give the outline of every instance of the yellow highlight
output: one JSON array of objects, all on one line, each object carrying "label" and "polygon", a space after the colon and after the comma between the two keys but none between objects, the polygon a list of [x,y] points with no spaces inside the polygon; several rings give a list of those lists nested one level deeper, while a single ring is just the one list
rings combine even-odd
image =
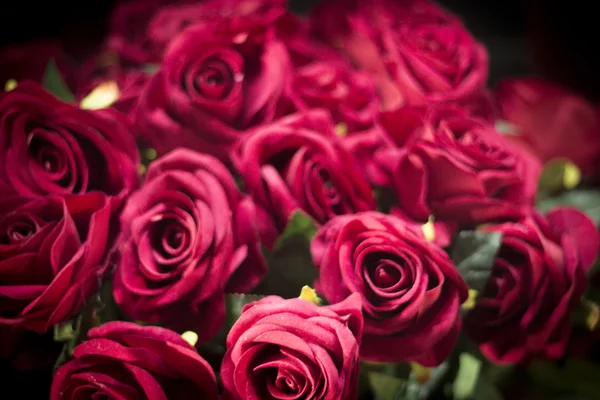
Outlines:
[{"label": "yellow highlight", "polygon": [[152,161],[156,159],[158,155],[156,150],[153,148],[149,148],[145,150],[144,151],[144,156],[147,160]]},{"label": "yellow highlight", "polygon": [[470,310],[474,308],[475,306],[478,294],[478,291],[473,289],[469,289],[468,296],[467,300],[462,304],[461,308],[465,310]]},{"label": "yellow highlight", "polygon": [[181,335],[182,338],[193,347],[194,346],[195,346],[198,341],[198,336],[195,332],[191,331],[187,331],[182,334]]},{"label": "yellow highlight", "polygon": [[120,93],[118,85],[115,81],[108,81],[100,84],[81,101],[80,106],[82,109],[95,110],[106,108],[112,105],[119,97]]},{"label": "yellow highlight", "polygon": [[564,168],[563,175],[563,185],[567,190],[571,190],[575,188],[580,183],[581,179],[581,172],[579,168],[575,164],[571,163],[567,163]]},{"label": "yellow highlight", "polygon": [[146,166],[142,164],[139,164],[138,167],[138,174],[141,175],[145,175],[145,174],[147,170]]},{"label": "yellow highlight", "polygon": [[8,79],[10,80],[6,81],[4,89],[5,92],[8,92],[14,89],[18,84],[18,82],[14,79]]},{"label": "yellow highlight", "polygon": [[428,241],[433,241],[435,240],[435,236],[434,217],[430,216],[428,220],[428,222],[421,226],[421,228],[425,237]]},{"label": "yellow highlight", "polygon": [[427,383],[431,377],[431,368],[423,366],[419,364],[414,362],[410,362],[411,369],[415,376],[416,381],[421,385],[423,385]]},{"label": "yellow highlight", "polygon": [[577,187],[581,181],[581,172],[577,165],[565,158],[559,157],[548,161],[544,166],[539,181],[539,186],[540,190],[552,191],[571,190]]},{"label": "yellow highlight", "polygon": [[305,285],[302,289],[299,298],[310,302],[318,306],[322,305],[321,304],[321,300],[317,295],[316,291],[312,288],[309,286]]},{"label": "yellow highlight", "polygon": [[344,123],[338,123],[335,128],[335,130],[338,136],[345,137],[348,133],[348,126]]}]

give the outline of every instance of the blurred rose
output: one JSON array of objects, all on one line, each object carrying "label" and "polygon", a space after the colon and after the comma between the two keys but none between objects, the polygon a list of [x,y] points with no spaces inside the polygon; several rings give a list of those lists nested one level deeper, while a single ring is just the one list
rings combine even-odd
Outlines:
[{"label": "blurred rose", "polygon": [[294,114],[268,125],[256,129],[243,140],[234,155],[234,165],[244,180],[245,186],[248,192],[262,209],[261,223],[265,241],[269,247],[284,228],[295,210],[299,208],[306,212],[319,223],[324,223],[336,215],[346,214],[375,209],[375,202],[371,188],[353,159],[342,147],[339,139],[334,132],[334,125],[325,110],[314,110],[309,112]]},{"label": "blurred rose", "polygon": [[219,398],[215,375],[210,366],[196,351],[196,350],[176,333],[163,328],[150,326],[142,327],[130,322],[109,322],[101,326],[90,330],[87,335],[87,340],[76,347],[73,352],[73,358],[57,370],[51,388],[50,399],[55,400],[85,398],[152,399],[188,399],[192,398],[214,400]]},{"label": "blurred rose", "polygon": [[0,189],[26,196],[45,196],[49,194],[67,195],[100,191],[120,201],[127,196],[138,180],[137,166],[139,162],[139,155],[129,128],[129,122],[125,116],[113,110],[88,111],[71,104],[64,103],[33,82],[23,82],[10,92],[0,94],[0,180]]},{"label": "blurred rose", "polygon": [[225,390],[223,400],[264,399],[286,399],[297,398],[321,400],[332,399],[348,400],[356,399],[358,391],[359,351],[363,321],[360,312],[360,296],[354,295],[333,306],[321,307],[302,299],[285,300],[279,297],[271,296],[244,307],[242,314],[230,331],[227,338],[227,351],[221,367],[221,378]]},{"label": "blurred rose", "polygon": [[576,94],[550,82],[533,78],[506,80],[500,83],[495,92],[495,96],[501,119],[508,121],[516,127],[507,137],[531,152],[544,163],[554,158],[565,157],[577,164],[584,174],[589,175],[596,172],[600,164],[600,110]]},{"label": "blurred rose", "polygon": [[474,40],[457,18],[430,2],[423,0],[396,2],[389,0],[375,0],[368,2],[327,1],[313,12],[313,22],[322,37],[338,48],[360,69],[371,75],[380,93],[385,109],[393,109],[403,105],[424,105],[441,102],[464,102],[479,95],[486,82],[488,65],[487,54],[483,46]]},{"label": "blurred rose", "polygon": [[254,19],[222,20],[214,24],[192,26],[180,34],[171,44],[160,70],[152,78],[141,95],[139,104],[134,115],[136,132],[161,154],[179,146],[186,147],[212,154],[223,161],[228,161],[230,149],[245,132],[249,128],[271,121],[278,113],[277,107],[290,73],[289,61],[284,45],[275,38],[273,28],[268,20],[258,22]]},{"label": "blurred rose", "polygon": [[80,196],[70,196],[65,199],[58,197],[48,197],[28,199],[17,197],[4,200],[0,205],[0,324],[25,328],[43,334],[54,325],[71,319],[98,289],[107,264],[107,254],[115,237],[110,226],[111,205],[106,196],[97,192]]},{"label": "blurred rose", "polygon": [[254,227],[255,210],[252,202],[238,191],[235,181],[225,167],[213,157],[183,149],[178,149],[152,163],[149,167],[145,182],[140,189],[131,196],[121,215],[121,254],[114,280],[114,298],[127,315],[135,319],[161,324],[178,331],[197,330],[202,341],[210,339],[223,324],[225,316],[225,303],[224,292],[244,292],[256,286],[267,270],[259,246],[258,232]]},{"label": "blurred rose", "polygon": [[434,107],[428,109],[408,108],[381,114],[379,122],[379,135],[352,138],[351,148],[360,164],[364,163],[372,181],[378,186],[391,186],[395,192],[401,211],[415,221],[426,222],[432,214],[438,221],[454,221],[466,226],[495,221],[518,219],[531,207],[535,196],[540,168],[538,163],[499,134],[490,123],[472,116],[462,109],[448,106]]},{"label": "blurred rose", "polygon": [[578,304],[586,288],[586,273],[598,253],[598,233],[593,223],[585,214],[571,208],[559,208],[550,212],[545,218],[536,213],[517,223],[508,223],[496,226],[485,226],[484,231],[502,232],[502,244],[486,287],[480,294],[475,307],[466,317],[465,326],[471,338],[478,343],[483,354],[496,363],[517,363],[531,356],[541,356],[556,360],[563,356],[571,331],[570,313]]},{"label": "blurred rose", "polygon": [[367,360],[379,362],[398,362],[415,361],[426,366],[439,365],[450,353],[461,329],[460,304],[466,300],[468,293],[466,285],[451,261],[442,249],[426,240],[422,232],[392,216],[375,212],[366,212],[353,215],[336,217],[322,227],[313,240],[311,248],[315,264],[320,271],[319,279],[315,284],[317,291],[325,296],[330,303],[337,303],[353,293],[361,294],[365,323],[360,355]]}]

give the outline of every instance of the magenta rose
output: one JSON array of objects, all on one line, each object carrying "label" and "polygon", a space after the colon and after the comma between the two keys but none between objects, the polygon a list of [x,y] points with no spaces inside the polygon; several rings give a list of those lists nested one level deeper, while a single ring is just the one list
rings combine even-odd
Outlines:
[{"label": "magenta rose", "polygon": [[429,1],[419,0],[396,2],[392,0],[376,0],[371,2],[343,1],[326,2],[313,13],[313,22],[324,38],[337,47],[360,69],[370,73],[380,92],[385,109],[392,109],[404,105],[423,105],[442,102],[462,102],[478,95],[483,90],[487,78],[488,60],[484,47],[474,40],[458,19]]},{"label": "magenta rose", "polygon": [[522,146],[544,162],[561,157],[567,158],[579,166],[585,175],[597,173],[597,169],[600,164],[600,144],[598,140],[600,132],[600,110],[580,96],[552,83],[537,78],[505,80],[499,84],[494,93],[499,112],[499,117],[513,125],[513,129],[507,137],[512,141]]},{"label": "magenta rose", "polygon": [[468,288],[452,262],[441,248],[427,241],[420,231],[392,216],[376,212],[366,212],[353,215],[336,217],[322,227],[312,241],[311,250],[315,264],[320,271],[315,287],[331,303],[337,303],[353,293],[359,293],[362,299],[364,322],[363,340],[361,346],[361,358],[377,362],[396,362],[415,361],[426,366],[439,365],[450,353],[458,337],[461,328],[460,305],[468,297]]},{"label": "magenta rose", "polygon": [[137,166],[139,162],[139,155],[125,116],[113,110],[88,111],[61,101],[33,82],[23,82],[11,91],[0,95],[0,189],[28,196],[35,196],[80,194],[98,190],[121,201],[138,182]]},{"label": "magenta rose", "polygon": [[359,369],[359,349],[363,322],[360,310],[360,296],[354,295],[333,306],[321,307],[302,299],[285,300],[276,296],[270,296],[244,307],[242,314],[230,331],[227,340],[227,351],[221,367],[221,379],[225,390],[223,400],[266,399],[313,399],[317,400],[334,399],[346,400],[357,399],[357,377]]},{"label": "magenta rose", "polygon": [[472,116],[462,109],[447,106],[426,109],[408,108],[382,114],[379,123],[381,136],[376,139],[370,138],[371,142],[355,143],[355,156],[365,164],[370,177],[376,185],[391,186],[395,193],[401,210],[413,220],[426,222],[432,214],[438,221],[453,221],[465,226],[494,221],[503,221],[520,218],[532,204],[536,191],[540,167],[539,163],[499,134],[490,123]]},{"label": "magenta rose", "polygon": [[114,321],[89,330],[87,340],[77,346],[73,352],[73,359],[60,367],[55,374],[50,395],[50,400],[107,398],[124,399],[200,399],[215,400],[219,398],[215,375],[208,363],[197,353],[195,349],[177,334],[167,329],[153,326],[139,326],[133,323]]},{"label": "magenta rose", "polygon": [[479,344],[483,354],[492,361],[499,363],[517,363],[535,355],[553,359],[562,357],[569,339],[571,330],[570,313],[578,305],[586,287],[586,273],[597,255],[599,236],[594,224],[585,214],[571,208],[559,208],[549,212],[545,218],[536,213],[518,222],[484,227],[485,231],[502,233],[502,243],[496,258],[492,273],[485,288],[479,295],[475,307],[466,317],[465,328],[472,339]]},{"label": "magenta rose", "polygon": [[18,197],[1,200],[0,208],[0,324],[29,329],[42,334],[53,326],[66,321],[78,313],[83,305],[98,289],[108,262],[107,255],[111,247],[114,233],[110,226],[111,204],[105,195],[97,192],[80,196],[27,198]]},{"label": "magenta rose", "polygon": [[145,182],[140,189],[131,196],[121,215],[122,232],[120,257],[114,279],[114,294],[117,302],[127,315],[135,319],[164,325],[178,331],[197,330],[201,340],[207,340],[218,331],[225,319],[225,292],[244,292],[256,286],[267,271],[260,249],[258,232],[254,225],[255,209],[251,200],[239,192],[233,178],[225,167],[214,157],[179,148],[150,164]]},{"label": "magenta rose", "polygon": [[336,122],[343,123],[349,132],[360,131],[371,127],[379,110],[379,101],[373,84],[367,75],[353,70],[345,63],[337,62],[314,62],[301,67],[295,71],[289,95],[293,103],[298,110],[309,110],[313,108],[323,108],[328,110]]},{"label": "magenta rose", "polygon": [[161,68],[152,78],[141,95],[137,109],[134,114],[136,132],[161,154],[180,146],[212,154],[223,161],[228,161],[230,150],[247,129],[273,120],[278,113],[278,105],[290,72],[289,60],[284,45],[274,37],[274,29],[267,20],[261,21],[241,18],[191,26],[173,40],[166,54]]},{"label": "magenta rose", "polygon": [[300,208],[311,216],[319,223],[324,223],[336,215],[347,214],[374,209],[375,201],[369,184],[350,155],[342,147],[339,139],[334,132],[334,125],[325,110],[314,110],[310,112],[294,114],[268,125],[256,129],[241,142],[234,155],[234,165],[243,178],[247,190],[262,210],[262,214],[259,218],[266,243],[270,246],[278,235],[283,230],[295,210]]}]

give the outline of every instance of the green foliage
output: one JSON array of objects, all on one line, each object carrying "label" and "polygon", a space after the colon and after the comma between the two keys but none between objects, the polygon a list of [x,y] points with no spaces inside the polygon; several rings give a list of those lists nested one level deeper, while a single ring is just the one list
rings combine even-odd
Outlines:
[{"label": "green foliage", "polygon": [[57,66],[55,61],[52,59],[48,62],[43,78],[43,87],[61,100],[67,102],[75,102],[75,97],[68,87],[63,79]]}]

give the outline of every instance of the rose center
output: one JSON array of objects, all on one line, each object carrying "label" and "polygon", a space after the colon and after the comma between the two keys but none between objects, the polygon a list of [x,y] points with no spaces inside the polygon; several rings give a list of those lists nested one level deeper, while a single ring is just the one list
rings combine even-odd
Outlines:
[{"label": "rose center", "polygon": [[296,382],[292,379],[288,377],[278,377],[276,380],[275,384],[278,389],[285,393],[296,393],[298,390],[298,386]]},{"label": "rose center", "polygon": [[222,100],[231,92],[234,82],[232,71],[224,62],[213,59],[209,59],[203,63],[197,75],[194,80],[194,87],[196,91],[206,98],[212,100]]},{"label": "rose center", "polygon": [[188,230],[178,221],[173,219],[168,218],[157,222],[153,230],[152,234],[153,248],[157,250],[165,257],[169,258],[177,256],[189,246],[190,239]]},{"label": "rose center", "polygon": [[31,221],[17,221],[11,225],[8,229],[6,233],[6,238],[8,238],[4,241],[8,244],[15,244],[20,242],[26,239],[31,236],[36,232],[36,228],[35,224]]},{"label": "rose center", "polygon": [[372,275],[372,280],[375,285],[380,288],[388,288],[394,285],[400,281],[402,275],[398,267],[391,262],[387,260],[382,260],[378,266],[375,269]]}]

